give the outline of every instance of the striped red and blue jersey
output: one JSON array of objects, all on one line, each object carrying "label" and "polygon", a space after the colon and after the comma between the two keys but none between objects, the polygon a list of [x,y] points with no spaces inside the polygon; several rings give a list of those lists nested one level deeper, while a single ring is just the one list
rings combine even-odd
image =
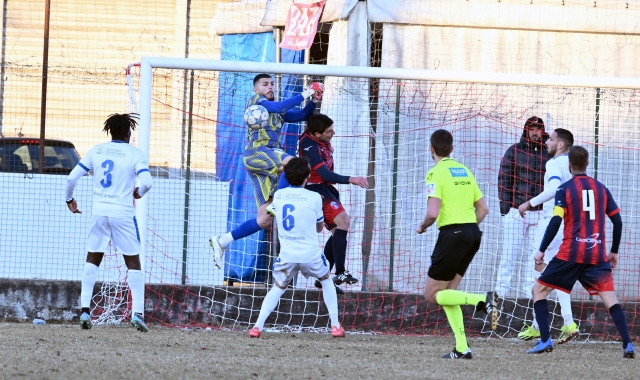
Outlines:
[{"label": "striped red and blue jersey", "polygon": [[606,218],[621,212],[606,186],[587,175],[581,174],[574,177],[560,186],[556,191],[554,215],[564,216],[564,234],[563,241],[556,257],[563,260],[577,263],[590,264],[600,264],[608,261],[605,234],[605,228]]},{"label": "striped red and blue jersey", "polygon": [[334,168],[333,149],[330,143],[318,140],[305,131],[299,138],[299,144],[298,153],[300,157],[305,157],[309,160],[311,168],[311,173],[307,184],[314,184],[325,183],[317,170],[324,165],[329,171],[333,172]]}]

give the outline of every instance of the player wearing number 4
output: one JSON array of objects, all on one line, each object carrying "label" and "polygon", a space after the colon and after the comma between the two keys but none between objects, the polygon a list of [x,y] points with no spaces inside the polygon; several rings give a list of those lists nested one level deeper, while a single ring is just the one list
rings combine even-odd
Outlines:
[{"label": "player wearing number 4", "polygon": [[[293,122],[306,121],[315,111],[317,102],[322,99],[323,85],[316,83],[312,83],[300,94],[280,102],[274,101],[274,80],[269,74],[258,74],[253,81],[255,94],[249,100],[247,108],[253,105],[262,105],[269,113],[269,120],[265,128],[249,129],[249,134],[243,157],[243,162],[253,184],[255,200],[258,208],[258,218],[248,220],[232,231],[220,236],[213,236],[208,240],[214,252],[214,261],[217,268],[222,268],[224,255],[227,248],[233,241],[249,236],[271,225],[274,215],[270,214],[267,208],[272,201],[278,179],[278,174],[292,157],[281,149],[282,126],[284,122]],[[306,99],[312,100],[301,110],[292,109]],[[284,180],[282,186],[286,186]]]},{"label": "player wearing number 4", "polygon": [[[533,354],[553,351],[553,344],[549,334],[549,307],[547,301],[548,294],[554,290],[570,293],[576,281],[580,282],[591,295],[599,294],[605,304],[622,339],[623,358],[634,358],[635,352],[631,342],[625,314],[615,294],[612,271],[618,264],[618,252],[622,231],[622,222],[620,211],[608,189],[601,183],[585,174],[588,164],[588,151],[582,147],[576,145],[570,149],[568,156],[571,171],[573,178],[560,186],[555,195],[554,215],[549,223],[538,253],[533,257],[538,266],[544,262],[545,252],[557,233],[564,218],[564,237],[558,253],[548,264],[532,289],[535,314],[540,330],[540,342],[526,353]],[[606,254],[605,215],[613,222],[613,241],[609,254]]]},{"label": "player wearing number 4", "polygon": [[[103,131],[111,134],[112,141],[95,146],[84,156],[68,176],[66,191],[66,202],[70,211],[74,213],[81,213],[73,194],[77,181],[89,171],[93,169],[93,212],[88,237],[88,251],[82,277],[81,298],[82,311],[80,321],[82,329],[90,329],[92,325],[89,308],[96,279],[96,273],[110,242],[117,251],[122,254],[128,270],[127,279],[132,298],[132,313],[131,324],[143,333],[148,331],[143,315],[144,301],[144,281],[139,257],[140,241],[135,214],[134,198],[139,199],[149,191],[153,182],[148,166],[148,160],[143,152],[129,144],[131,132],[136,126],[135,114],[113,114],[105,121]],[[140,182],[140,187],[135,187],[136,175]]]},{"label": "player wearing number 4", "polygon": [[432,134],[430,140],[430,151],[436,165],[426,174],[427,197],[427,211],[423,221],[418,226],[416,232],[421,234],[437,221],[439,232],[432,256],[424,293],[428,302],[442,306],[455,336],[456,345],[452,352],[441,357],[448,359],[472,359],[472,353],[465,336],[463,316],[460,305],[475,305],[477,310],[486,312],[489,316],[492,331],[496,329],[498,321],[497,294],[493,291],[482,294],[467,293],[456,290],[480,246],[482,233],[479,229],[479,225],[490,211],[473,175],[468,168],[449,157],[453,149],[453,137],[450,132],[440,129]]},{"label": "player wearing number 4", "polygon": [[292,158],[284,169],[284,175],[291,186],[276,192],[271,208],[275,211],[281,247],[280,253],[273,266],[273,277],[275,286],[268,292],[263,301],[256,325],[249,332],[249,337],[258,338],[261,334],[266,320],[274,309],[287,287],[289,282],[301,272],[305,277],[314,277],[320,280],[323,290],[322,294],[331,319],[332,331],[332,337],[345,337],[345,331],[340,325],[338,318],[337,296],[334,285],[330,277],[330,272],[328,264],[318,245],[318,233],[322,231],[324,220],[322,202],[320,195],[304,188],[311,172],[308,159],[302,158]]},{"label": "player wearing number 4", "polygon": [[[519,212],[524,221],[526,211],[532,207],[543,206],[542,217],[539,219],[534,239],[532,257],[537,253],[548,225],[553,216],[554,198],[559,186],[572,178],[569,168],[568,155],[569,148],[573,145],[574,139],[572,133],[566,129],[558,128],[553,131],[546,143],[549,155],[553,157],[545,164],[544,187],[543,192],[519,206]],[[556,292],[564,322],[558,342],[560,345],[574,338],[579,333],[577,324],[573,321],[570,294],[559,291]],[[557,253],[563,238],[563,234],[557,234],[546,250],[542,265],[535,265],[535,278],[539,277],[544,268]],[[531,326],[525,323],[522,330],[517,337],[522,340],[528,340],[541,337],[535,317],[534,310],[534,320]]]}]

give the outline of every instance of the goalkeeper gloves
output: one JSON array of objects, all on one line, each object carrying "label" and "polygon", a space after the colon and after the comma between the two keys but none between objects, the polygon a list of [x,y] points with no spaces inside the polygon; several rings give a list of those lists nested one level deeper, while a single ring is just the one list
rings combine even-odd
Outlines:
[{"label": "goalkeeper gloves", "polygon": [[301,95],[302,95],[304,99],[308,99],[315,95],[315,89],[314,91],[311,87],[307,87],[302,91]]},{"label": "goalkeeper gloves", "polygon": [[315,94],[311,99],[314,103],[318,103],[317,102],[322,100],[322,98],[324,90],[324,85],[318,82],[313,82],[309,84],[309,88],[315,90]]},{"label": "goalkeeper gloves", "polygon": [[302,95],[304,99],[309,99],[309,97],[312,101],[316,102],[322,99],[322,95],[324,90],[324,86],[320,83],[316,82],[312,82],[303,90]]}]

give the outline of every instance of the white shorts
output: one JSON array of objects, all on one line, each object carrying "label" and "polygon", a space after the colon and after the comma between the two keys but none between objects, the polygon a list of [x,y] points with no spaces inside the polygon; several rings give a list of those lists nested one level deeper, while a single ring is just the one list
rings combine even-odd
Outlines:
[{"label": "white shorts", "polygon": [[88,237],[87,252],[109,252],[109,242],[111,242],[116,250],[123,255],[138,255],[140,251],[140,241],[137,222],[135,218],[120,218],[101,216],[92,216]]},{"label": "white shorts", "polygon": [[320,259],[311,263],[298,263],[280,262],[281,258],[276,259],[272,269],[273,271],[273,277],[277,285],[284,286],[295,277],[298,275],[298,272],[302,273],[306,278],[313,277],[319,279],[326,275],[329,271],[329,265],[323,254]]},{"label": "white shorts", "polygon": [[[555,257],[558,252],[562,242],[563,238],[564,227],[564,223],[562,223],[556,235],[549,246],[545,252],[544,259],[544,263],[548,264],[553,257]],[[537,228],[535,234],[532,250],[532,258],[538,252],[548,225],[551,219],[543,216],[539,220]]]}]

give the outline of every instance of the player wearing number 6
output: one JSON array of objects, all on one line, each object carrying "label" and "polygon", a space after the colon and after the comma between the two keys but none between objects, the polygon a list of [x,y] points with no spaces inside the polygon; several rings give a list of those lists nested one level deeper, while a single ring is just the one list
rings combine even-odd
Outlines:
[{"label": "player wearing number 6", "polygon": [[[569,165],[573,178],[561,185],[556,192],[555,199],[554,215],[548,226],[538,252],[534,259],[538,265],[544,261],[544,253],[556,235],[564,218],[564,237],[558,253],[548,264],[532,289],[535,314],[540,330],[540,342],[532,349],[526,352],[533,354],[553,351],[553,344],[549,334],[549,307],[547,301],[548,294],[554,290],[570,293],[576,281],[580,282],[591,295],[599,294],[608,310],[623,341],[623,357],[632,358],[636,355],[631,343],[625,314],[615,294],[612,273],[618,262],[618,252],[622,231],[622,222],[620,211],[608,189],[601,183],[585,174],[589,156],[585,147],[573,146],[568,153]],[[613,222],[613,241],[609,254],[606,253],[605,224],[605,215]]]},{"label": "player wearing number 6", "polygon": [[[134,198],[139,200],[151,187],[153,182],[149,171],[147,158],[141,150],[129,145],[131,131],[136,128],[135,114],[111,114],[105,122],[103,131],[111,134],[112,141],[96,145],[84,156],[68,176],[66,191],[66,202],[70,211],[74,213],[81,213],[73,196],[73,192],[78,180],[88,172],[93,169],[93,202],[92,217],[88,237],[88,251],[82,277],[81,300],[82,311],[80,321],[82,329],[90,329],[92,325],[89,308],[96,279],[96,273],[110,242],[119,253],[123,254],[125,263],[128,269],[127,280],[132,295],[132,313],[131,324],[143,333],[149,331],[143,319],[144,295],[144,281],[139,257],[140,239],[135,214]],[[136,175],[140,182],[140,187],[135,187]]]},{"label": "player wearing number 6", "polygon": [[260,336],[267,318],[275,308],[279,300],[284,293],[290,281],[300,272],[306,277],[314,277],[320,279],[323,291],[323,297],[330,316],[332,327],[332,336],[337,337],[345,337],[345,332],[338,320],[337,296],[330,274],[329,266],[319,247],[318,238],[318,233],[322,231],[324,220],[322,202],[320,195],[304,188],[311,172],[307,158],[292,158],[284,169],[284,175],[291,186],[277,191],[274,196],[274,200],[271,206],[276,215],[281,249],[279,256],[272,267],[275,286],[268,292],[262,304],[258,319],[254,328],[249,331],[249,336],[256,338]]}]

